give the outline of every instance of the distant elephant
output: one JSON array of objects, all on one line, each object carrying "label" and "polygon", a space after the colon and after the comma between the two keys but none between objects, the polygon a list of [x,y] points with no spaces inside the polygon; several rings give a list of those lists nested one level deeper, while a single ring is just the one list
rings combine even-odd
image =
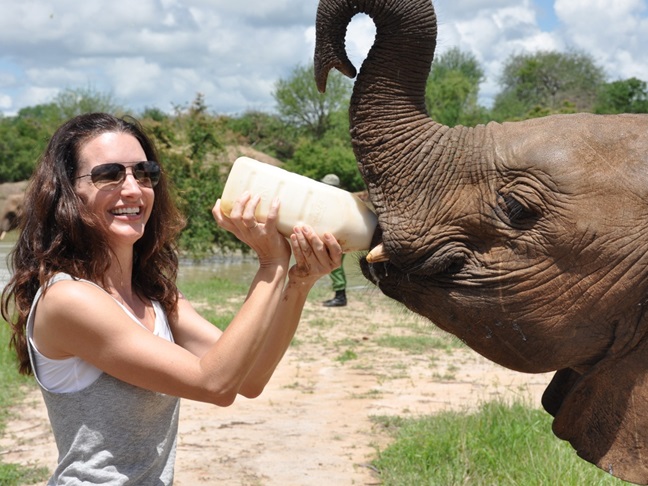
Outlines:
[{"label": "distant elephant", "polygon": [[316,28],[315,77],[319,89],[324,92],[329,71],[334,67],[352,78],[357,74],[344,49],[346,28],[354,14],[367,13],[376,23],[376,38],[356,80],[350,106],[351,135],[354,151],[379,221],[371,252],[361,262],[362,272],[386,294],[455,335],[483,356],[510,369],[531,373],[557,371],[543,397],[543,407],[554,416],[554,434],[570,442],[580,456],[623,480],[648,484],[648,258],[648,115],[600,116],[585,114],[551,116],[522,122],[450,128],[428,118],[423,97],[436,43],[436,16],[430,0],[320,0]]},{"label": "distant elephant", "polygon": [[22,194],[14,194],[8,196],[5,200],[4,204],[0,210],[0,240],[2,240],[8,231],[10,231],[18,227],[20,217],[22,216],[24,195]]}]

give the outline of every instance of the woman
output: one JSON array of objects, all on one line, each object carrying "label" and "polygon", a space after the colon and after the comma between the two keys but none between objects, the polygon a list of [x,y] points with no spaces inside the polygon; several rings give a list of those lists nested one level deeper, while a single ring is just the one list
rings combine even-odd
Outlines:
[{"label": "woman", "polygon": [[[309,290],[318,279],[340,265],[341,247],[329,233],[321,239],[308,227],[296,227],[288,242],[275,228],[280,204],[275,200],[265,223],[256,222],[254,214],[259,198],[245,193],[235,204],[229,218],[222,214],[218,200],[212,210],[216,222],[247,244],[258,254],[259,268],[242,307],[224,333],[200,316],[176,288],[177,262],[175,241],[182,222],[170,199],[166,179],[153,146],[138,124],[105,114],[90,114],[76,117],[59,128],[50,141],[28,189],[20,237],[12,254],[14,275],[3,293],[2,314],[12,324],[12,345],[16,349],[22,373],[34,373],[44,396],[59,452],[59,462],[49,484],[172,484],[180,396],[228,407],[239,393],[249,398],[260,395],[294,335]],[[288,268],[292,250],[296,264]]]}]

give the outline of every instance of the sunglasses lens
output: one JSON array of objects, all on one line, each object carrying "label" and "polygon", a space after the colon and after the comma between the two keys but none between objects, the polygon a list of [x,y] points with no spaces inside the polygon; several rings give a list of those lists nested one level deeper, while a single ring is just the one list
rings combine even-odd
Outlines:
[{"label": "sunglasses lens", "polygon": [[140,162],[133,167],[133,173],[135,177],[142,186],[153,188],[159,181],[161,172],[160,167],[156,162],[150,161]]},{"label": "sunglasses lens", "polygon": [[109,190],[117,187],[125,178],[125,168],[123,165],[115,163],[111,163],[109,164],[104,164],[94,167],[91,172],[91,179],[93,183],[98,189]]},{"label": "sunglasses lens", "polygon": [[[91,170],[91,179],[96,188],[103,190],[113,190],[118,188],[124,181],[126,177],[126,167],[118,163],[109,163],[96,166]],[[152,188],[159,182],[161,174],[161,169],[157,162],[151,161],[144,161],[133,165],[131,170],[135,178],[141,186]]]}]

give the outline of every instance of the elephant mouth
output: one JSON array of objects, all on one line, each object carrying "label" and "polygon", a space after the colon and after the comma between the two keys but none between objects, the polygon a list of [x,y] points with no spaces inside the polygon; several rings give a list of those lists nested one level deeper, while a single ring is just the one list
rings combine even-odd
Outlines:
[{"label": "elephant mouth", "polygon": [[426,246],[415,248],[404,246],[383,237],[383,229],[379,226],[374,235],[372,243],[372,248],[361,260],[361,268],[365,277],[384,291],[383,286],[407,287],[411,286],[417,288],[432,284],[436,286],[446,287],[470,279],[476,275],[467,269],[472,256],[468,248],[462,243],[454,242],[432,249]]},{"label": "elephant mouth", "polygon": [[387,265],[389,258],[383,243],[383,230],[379,223],[376,228],[375,232],[372,239],[371,250],[365,256],[360,259],[360,265],[363,275],[377,287],[387,273]]},{"label": "elephant mouth", "polygon": [[386,250],[383,240],[383,232],[382,228],[379,224],[373,236],[372,247],[368,254],[361,258],[360,264],[363,275],[376,286],[380,287],[380,283],[389,276],[390,257]]},{"label": "elephant mouth", "polygon": [[382,264],[374,263],[370,262],[369,260],[365,259],[362,266],[363,273],[364,273],[366,278],[367,278],[375,285],[379,285],[382,279],[388,275],[387,270],[387,265],[383,263]]}]

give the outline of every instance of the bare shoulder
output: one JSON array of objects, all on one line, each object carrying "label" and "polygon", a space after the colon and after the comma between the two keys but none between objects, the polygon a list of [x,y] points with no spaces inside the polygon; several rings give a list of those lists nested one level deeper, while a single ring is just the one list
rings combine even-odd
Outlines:
[{"label": "bare shoulder", "polygon": [[72,280],[61,280],[47,287],[38,304],[39,311],[54,315],[72,315],[79,314],[84,308],[95,309],[97,305],[108,302],[113,299],[107,293],[98,287],[86,281]]},{"label": "bare shoulder", "polygon": [[117,303],[105,292],[91,283],[75,280],[61,280],[48,287],[37,305],[34,320],[33,337],[40,352],[50,358],[63,358],[78,354],[70,347],[76,344],[90,333],[96,335],[101,332],[99,316],[113,314],[117,309]]}]

